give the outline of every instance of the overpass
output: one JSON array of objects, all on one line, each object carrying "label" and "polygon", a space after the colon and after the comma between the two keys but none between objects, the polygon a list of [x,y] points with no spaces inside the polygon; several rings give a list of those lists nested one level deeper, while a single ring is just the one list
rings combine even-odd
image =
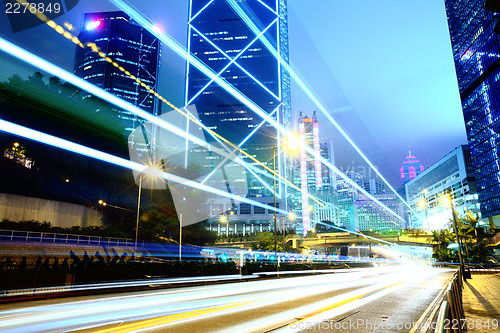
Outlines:
[{"label": "overpass", "polygon": [[[300,235],[292,234],[285,237],[285,243],[291,245],[291,248],[295,250],[307,250],[322,249],[343,246],[350,244],[364,245],[383,244],[392,243],[396,245],[405,245],[427,247],[433,247],[430,242],[432,235],[411,235],[407,234],[399,235],[382,235],[376,234],[376,237],[373,234],[367,235],[373,238],[364,237],[359,235],[355,235],[345,232],[337,233],[319,233],[314,237],[309,237],[305,238]],[[243,242],[223,243],[217,243],[216,246],[225,247],[251,248],[256,241],[241,241]]]}]

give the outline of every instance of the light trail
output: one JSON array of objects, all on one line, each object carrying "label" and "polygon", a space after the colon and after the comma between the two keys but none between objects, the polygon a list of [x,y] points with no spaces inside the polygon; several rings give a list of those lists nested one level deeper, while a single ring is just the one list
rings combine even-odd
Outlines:
[{"label": "light trail", "polygon": [[[198,70],[217,83],[234,97],[240,101],[282,133],[286,138],[292,140],[293,134],[272,118],[252,101],[225,80],[217,75],[214,71],[209,68],[193,54],[188,51],[178,42],[165,32],[160,32],[154,29],[154,24],[136,9],[134,7],[122,0],[109,0],[114,4],[150,32],[162,41],[166,45],[185,60],[189,60]],[[300,147],[308,152],[312,156],[316,158],[352,186],[376,203],[381,207],[400,220],[405,222],[403,218],[393,211],[372,195],[348,177],[335,166],[318,154],[313,149],[306,145],[301,144]],[[327,110],[321,109],[323,113]]]},{"label": "light trail", "polygon": [[[52,28],[57,32],[80,47],[89,47],[102,58],[116,67],[121,71],[157,97],[163,102],[184,116],[188,119],[204,129],[213,137],[229,152],[229,150],[224,144],[224,142],[228,144],[249,158],[269,171],[275,176],[278,176],[276,172],[263,163],[240,148],[208,128],[187,111],[185,112],[171,103],[132,74],[99,50],[96,45],[91,43],[87,45],[82,44],[78,38],[53,21],[49,19],[42,13],[36,10],[33,14]],[[93,94],[95,93],[68,79],[72,74],[68,73],[64,78],[51,71],[54,67],[60,71],[65,72],[63,69],[59,68],[5,40],[3,40],[11,46],[7,49],[10,54],[39,68],[44,71],[47,71]],[[254,166],[245,162],[238,157],[235,157],[235,161],[242,165],[266,186],[271,192],[275,192],[254,172]],[[145,112],[140,109],[129,104],[133,109],[125,108],[128,111],[140,117],[150,121],[149,113]],[[186,146],[189,139],[203,146],[209,145],[205,142],[201,141],[186,132]],[[279,180],[280,189],[282,180],[297,190],[301,191],[296,185],[279,175]],[[111,103],[121,107],[112,101],[103,96],[110,95],[107,91],[101,90],[102,95],[100,94],[95,95],[104,99]],[[309,194],[310,198],[322,206],[325,205],[318,199]],[[25,0],[15,0],[20,4],[26,6],[30,4]],[[44,62],[51,65],[48,69],[37,65]],[[156,25],[151,28],[154,32],[161,34]],[[183,130],[179,129],[174,133],[178,135]],[[224,151],[218,151],[222,156],[226,155]],[[11,48],[15,48],[15,53],[10,53]],[[166,127],[151,121],[156,125],[164,128]],[[134,112],[139,109],[143,114]],[[78,78],[73,75],[73,78],[78,82]],[[34,58],[39,61],[30,62]],[[18,56],[19,52],[23,56]],[[27,53],[31,57],[26,57]],[[186,164],[187,162],[187,153],[186,155]],[[93,86],[99,90],[100,88]],[[279,196],[281,199],[281,192]]]},{"label": "light trail", "polygon": [[[238,320],[223,327],[223,332],[239,332],[264,331],[282,324],[296,322],[296,318],[304,318],[303,322],[314,322],[321,318],[331,318],[350,309],[357,308],[397,290],[396,286],[410,286],[433,276],[443,271],[435,269],[424,269],[414,266],[394,266],[362,269],[353,272],[345,271],[340,274],[326,274],[318,276],[309,276],[213,285],[209,286],[179,288],[165,291],[132,292],[109,296],[94,297],[75,301],[63,299],[54,304],[43,305],[38,302],[28,306],[11,309],[0,310],[0,318],[3,332],[14,332],[65,331],[85,329],[102,332],[133,332],[165,330],[176,331],[175,325],[185,324],[194,325],[195,322],[217,317],[227,319],[233,316],[240,316],[247,311],[258,311],[262,308],[270,309],[277,304],[287,304],[288,310],[266,312],[250,320]],[[293,306],[294,302],[305,298],[313,299],[305,305]]]},{"label": "light trail", "polygon": [[[244,95],[206,66],[198,59],[187,51],[177,42],[167,34],[161,31],[146,18],[131,6],[120,0],[111,0],[116,5],[132,17],[146,29],[161,40],[173,50],[187,60],[188,59],[203,73],[212,79],[276,128],[284,134],[286,138],[291,139],[292,134],[280,124],[272,119],[266,112],[261,109]],[[364,194],[384,209],[397,218],[404,222],[405,220],[353,181],[337,168],[307,145],[301,144],[301,148],[305,150],[328,167],[352,186]],[[34,14],[64,36],[79,45],[83,47],[79,40],[61,27],[46,18],[46,16],[36,11]],[[143,115],[138,114],[125,108],[128,111],[136,114],[145,119],[157,125],[157,122],[150,119],[157,118],[137,108]],[[163,101],[171,106],[171,104],[139,80],[125,71],[125,73],[137,81],[145,88],[152,92]],[[111,59],[94,47],[92,49],[109,62],[114,63]],[[212,131],[208,132],[215,135],[231,145],[236,146]],[[240,149],[241,152],[252,159],[254,158]],[[3,42],[10,44],[9,47],[16,46],[3,39]],[[14,53],[13,55],[26,62],[26,60]],[[24,0],[16,0],[23,4],[28,3]],[[276,172],[272,171],[272,174],[276,177]],[[245,162],[241,161],[242,165],[246,166]],[[270,169],[267,166],[263,165],[266,169]],[[267,40],[264,37],[264,45]],[[118,64],[113,65],[120,68]],[[63,71],[60,67],[58,71]],[[129,104],[123,101],[121,103]],[[290,181],[285,180],[288,184]],[[177,110],[176,106],[172,106]],[[178,131],[183,132],[179,128]],[[283,177],[279,176],[280,180]],[[313,200],[317,201],[314,197]],[[205,128],[203,125],[199,125]]]},{"label": "light trail", "polygon": [[[225,153],[230,150],[227,147],[225,150],[219,149],[175,126],[145,111],[94,85],[35,55],[0,37],[0,49],[21,60],[44,71],[52,74],[92,94],[142,118],[147,120],[160,127],[174,134],[185,138],[203,147],[210,148],[225,157],[232,156]],[[247,163],[235,155],[234,160],[260,179],[252,169],[254,167]],[[180,112],[189,119],[193,119],[203,127],[206,127],[190,116],[186,113]],[[323,204],[316,198],[311,196],[311,198],[320,204]],[[274,210],[270,205],[260,206]],[[284,180],[295,188],[299,189],[287,180]],[[232,146],[236,147],[233,143]]]},{"label": "light trail", "polygon": [[[273,48],[270,42],[263,35],[262,42],[268,50],[285,69],[299,86],[320,110],[323,114],[335,127],[363,159],[375,172],[393,192],[415,215],[415,211],[411,207],[397,192],[386,179],[371,162],[368,158],[332,116],[310,89],[308,88],[306,84],[284,59],[278,54],[277,50]],[[256,36],[260,30],[256,27],[254,23],[234,0],[227,0],[231,7],[250,29]]]},{"label": "light trail", "polygon": [[253,200],[229,193],[179,176],[151,168],[147,166],[100,151],[65,140],[51,135],[9,122],[0,119],[0,131],[2,131],[29,139],[79,154],[142,173],[145,173],[154,177],[158,177],[183,185],[232,199],[240,201],[264,208],[272,210],[282,214],[288,215],[288,212],[283,210],[272,207]]}]

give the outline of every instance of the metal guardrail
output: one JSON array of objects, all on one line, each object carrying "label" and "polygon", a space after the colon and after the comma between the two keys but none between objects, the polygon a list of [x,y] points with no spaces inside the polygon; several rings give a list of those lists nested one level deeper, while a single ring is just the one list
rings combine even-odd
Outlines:
[{"label": "metal guardrail", "polygon": [[[52,243],[61,244],[99,245],[116,246],[135,246],[135,240],[123,238],[104,237],[72,234],[66,234],[43,232],[22,231],[12,230],[0,230],[0,241],[27,242]],[[138,241],[136,245],[144,246],[144,241]]]},{"label": "metal guardrail", "polygon": [[436,329],[435,327],[434,333],[465,332],[467,328],[462,324],[466,323],[463,307],[462,299],[463,279],[461,270],[458,270],[453,276],[449,283],[447,284],[445,294],[444,292],[438,315]]},{"label": "metal guardrail", "polygon": [[500,268],[471,268],[470,270],[471,274],[481,275],[490,274],[499,274],[500,272]]}]

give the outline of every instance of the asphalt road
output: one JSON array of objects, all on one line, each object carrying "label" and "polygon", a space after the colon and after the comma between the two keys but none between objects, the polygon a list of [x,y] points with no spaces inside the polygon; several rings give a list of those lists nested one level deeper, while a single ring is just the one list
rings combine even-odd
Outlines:
[{"label": "asphalt road", "polygon": [[304,330],[310,332],[408,332],[451,276],[452,270],[433,268],[423,265],[407,264],[352,270],[341,270],[337,273],[210,285],[137,292],[35,301],[1,305],[0,310],[0,332],[61,332],[76,331],[99,332],[232,332],[283,332]]}]

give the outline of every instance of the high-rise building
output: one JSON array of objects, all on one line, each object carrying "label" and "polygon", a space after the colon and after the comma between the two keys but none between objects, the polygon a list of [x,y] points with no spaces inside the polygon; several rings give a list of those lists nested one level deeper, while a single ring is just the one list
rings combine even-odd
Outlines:
[{"label": "high-rise building", "polygon": [[385,184],[385,183],[378,178],[370,178],[368,179],[363,179],[363,186],[364,190],[373,195],[378,194],[382,194],[386,193]]},{"label": "high-rise building", "polygon": [[402,185],[404,185],[421,173],[424,171],[424,168],[416,158],[416,157],[412,156],[411,152],[411,150],[403,163],[403,165],[400,169],[401,179]]},{"label": "high-rise building", "polygon": [[[215,73],[216,76],[235,89],[256,106],[275,119],[286,128],[290,128],[290,77],[281,65],[279,59],[288,60],[288,38],[287,5],[285,0],[275,1],[254,1],[190,0],[188,32],[188,48],[190,53]],[[210,144],[216,143],[221,137],[237,146],[251,156],[237,155],[251,166],[252,170],[240,177],[248,184],[248,197],[263,203],[273,205],[273,177],[269,170],[273,168],[273,147],[277,147],[276,170],[284,178],[289,168],[286,168],[283,138],[277,130],[257,113],[213,79],[200,71],[188,60],[185,101],[186,105],[195,105],[200,120],[207,129],[204,136]],[[234,206],[231,221],[243,221],[247,225],[252,225],[252,219],[260,224],[272,222],[272,215],[258,207],[247,207],[244,203],[242,208]],[[286,209],[286,187],[277,182],[278,204],[282,209]],[[230,173],[230,166],[224,164],[221,168]],[[215,168],[218,161],[212,161],[211,167]]]},{"label": "high-rise building", "polygon": [[[289,196],[291,206],[298,219],[295,228],[297,232],[305,233],[315,227],[316,223],[323,221],[333,222],[337,221],[335,210],[335,179],[332,175],[332,172],[322,163],[320,159],[307,153],[304,149],[300,149],[299,153],[294,156],[293,170],[292,174],[293,182],[301,191],[294,190]],[[320,143],[319,132],[319,125],[315,111],[312,117],[304,116],[300,113],[298,120],[298,127],[299,139],[304,144],[315,150],[322,157],[334,165],[333,139],[329,138]]]},{"label": "high-rise building", "polygon": [[384,209],[365,194],[360,192],[349,183],[341,177],[337,176],[336,185],[337,191],[336,196],[338,220],[337,224],[351,231],[365,231],[399,229],[405,227],[401,221],[404,217],[403,203],[394,193],[385,193],[385,188],[379,179],[364,178],[361,174],[349,170],[345,172],[345,175],[358,185],[364,189],[393,212],[401,218],[398,217]]},{"label": "high-rise building", "polygon": [[[357,211],[354,204],[357,200],[358,196],[358,190],[345,180],[339,176],[337,176],[336,184],[336,188],[338,204],[338,211],[339,223],[346,229],[354,231],[359,228],[359,225],[357,217]],[[363,178],[361,174],[349,170],[344,173],[352,181],[358,185],[363,187]]]},{"label": "high-rise building", "polygon": [[500,54],[498,17],[500,12],[498,1],[470,0],[445,0],[445,4],[455,65],[467,134],[481,209],[482,217],[492,217],[500,214],[500,102],[498,98],[500,65]]},{"label": "high-rise building", "polygon": [[467,210],[477,214],[481,219],[480,206],[477,193],[469,147],[465,145],[458,147],[425,170],[424,172],[406,184],[407,201],[415,213],[410,216],[410,226],[413,228],[420,228],[433,230],[442,229],[449,222],[451,215],[450,207],[443,204],[442,196],[450,194],[453,199],[454,207],[459,214],[463,214]]},{"label": "high-rise building", "polygon": [[[98,47],[100,51],[120,65],[123,69],[152,89],[157,91],[160,60],[160,41],[145,29],[131,20],[129,16],[120,11],[110,12],[84,13],[82,27],[78,37],[81,42],[86,45],[93,44]],[[154,115],[159,115],[160,106],[157,98],[149,91],[143,87],[135,80],[88,47],[82,48],[77,46],[74,65],[74,73],[78,76],[138,107]],[[118,111],[125,130],[124,135],[126,139],[142,123],[141,119],[127,111]],[[146,147],[135,147],[140,150]]]}]

